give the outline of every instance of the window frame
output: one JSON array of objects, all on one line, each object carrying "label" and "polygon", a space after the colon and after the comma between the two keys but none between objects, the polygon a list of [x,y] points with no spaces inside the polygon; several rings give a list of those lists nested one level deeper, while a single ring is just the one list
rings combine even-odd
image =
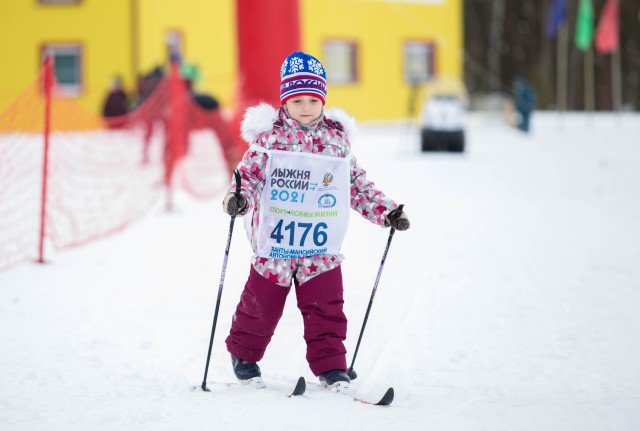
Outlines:
[{"label": "window frame", "polygon": [[[437,75],[436,53],[437,47],[436,43],[432,40],[409,39],[404,41],[402,45],[401,56],[402,54],[402,72],[403,80],[406,84],[413,85],[425,83],[435,79]],[[408,60],[408,46],[421,46],[426,48],[427,55],[425,56],[426,64],[425,71],[426,75],[419,76],[417,81],[414,80],[409,73]]]},{"label": "window frame", "polygon": [[54,87],[54,96],[78,97],[85,94],[85,79],[84,66],[85,50],[83,44],[78,42],[46,42],[41,46],[40,60],[40,64],[43,65],[47,56],[53,51],[54,69],[54,77],[55,75],[55,61],[56,53],[75,53],[77,57],[77,84],[64,84],[58,81]]},{"label": "window frame", "polygon": [[[327,83],[332,86],[353,85],[357,84],[360,79],[358,64],[360,47],[356,40],[337,38],[328,38],[323,41],[322,49],[325,69],[327,73]],[[339,44],[347,46],[350,48],[350,56],[349,60],[350,68],[351,69],[348,77],[344,78],[341,77],[337,79],[332,74],[330,69],[331,61],[328,52],[329,47],[334,44]]]},{"label": "window frame", "polygon": [[78,5],[83,1],[81,0],[38,0],[38,4],[44,6],[49,6],[68,5]]}]

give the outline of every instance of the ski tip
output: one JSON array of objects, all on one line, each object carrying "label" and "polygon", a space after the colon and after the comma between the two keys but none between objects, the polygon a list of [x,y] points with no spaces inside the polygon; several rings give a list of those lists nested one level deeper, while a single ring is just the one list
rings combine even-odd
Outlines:
[{"label": "ski tip", "polygon": [[394,388],[390,387],[376,405],[384,406],[388,406],[389,405],[393,402],[394,396]]},{"label": "ski tip", "polygon": [[299,396],[304,394],[306,390],[306,382],[304,378],[305,377],[299,377],[299,378],[293,391],[290,396],[290,397],[295,396]]}]

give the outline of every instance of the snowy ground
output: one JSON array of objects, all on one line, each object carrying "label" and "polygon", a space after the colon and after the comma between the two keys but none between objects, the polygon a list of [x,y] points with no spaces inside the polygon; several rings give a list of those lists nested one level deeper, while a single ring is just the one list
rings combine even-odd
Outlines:
[{"label": "snowy ground", "polygon": [[[395,235],[355,366],[360,376],[352,385],[357,393],[378,397],[390,384],[396,388],[396,402],[389,408],[367,406],[310,385],[306,397],[286,399],[298,375],[314,380],[305,363],[301,319],[292,295],[261,368],[269,390],[210,384],[213,393],[190,390],[202,380],[229,219],[220,210],[219,202],[193,202],[182,196],[175,213],[156,211],[125,232],[82,248],[50,255],[50,264],[42,266],[27,263],[0,274],[0,430],[301,430],[351,429],[382,430],[640,430],[640,175],[640,116],[535,115],[532,136],[524,136],[483,114],[473,115],[468,128],[468,151],[465,155],[421,154],[408,147],[406,126],[362,126],[353,150],[378,186],[405,206],[412,223],[411,231]],[[347,314],[350,320],[348,344],[350,361],[388,234],[353,214],[349,236],[343,248]],[[247,274],[250,249],[240,225],[236,225],[208,380],[234,381],[223,341]]]}]

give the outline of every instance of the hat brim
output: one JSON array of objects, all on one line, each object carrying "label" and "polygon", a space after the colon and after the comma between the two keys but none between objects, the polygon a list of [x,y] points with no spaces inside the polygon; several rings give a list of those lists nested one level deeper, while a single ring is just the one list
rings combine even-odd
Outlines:
[{"label": "hat brim", "polygon": [[314,97],[320,100],[324,106],[326,102],[324,95],[318,92],[311,91],[307,90],[295,91],[297,92],[290,93],[280,99],[283,105],[289,100],[296,97],[303,96],[309,96]]}]

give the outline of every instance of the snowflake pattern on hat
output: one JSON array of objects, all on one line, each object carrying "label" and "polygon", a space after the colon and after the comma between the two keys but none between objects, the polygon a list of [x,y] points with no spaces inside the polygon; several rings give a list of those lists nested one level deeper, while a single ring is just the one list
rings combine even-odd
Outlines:
[{"label": "snowflake pattern on hat", "polygon": [[282,78],[286,72],[287,65],[288,61],[288,59],[285,59],[281,67],[280,72],[280,77]]},{"label": "snowflake pattern on hat", "polygon": [[308,62],[308,66],[310,71],[316,74],[321,76],[325,75],[325,72],[323,67],[321,63],[315,59],[310,59]]},{"label": "snowflake pattern on hat", "polygon": [[302,70],[304,70],[304,63],[302,59],[298,57],[293,57],[291,59],[288,71],[291,73],[296,73]]}]

